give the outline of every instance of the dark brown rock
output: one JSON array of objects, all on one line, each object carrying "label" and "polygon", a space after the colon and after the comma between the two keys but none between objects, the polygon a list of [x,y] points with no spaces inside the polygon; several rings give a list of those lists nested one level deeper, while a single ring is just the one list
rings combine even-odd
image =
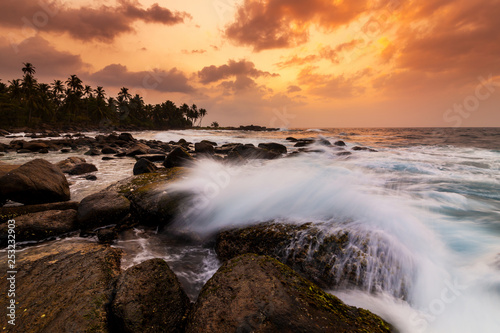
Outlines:
[{"label": "dark brown rock", "polygon": [[69,185],[65,176],[58,167],[42,159],[35,159],[15,169],[0,177],[0,201],[7,199],[26,204],[36,204],[65,201],[70,200],[70,196]]},{"label": "dark brown rock", "polygon": [[183,149],[184,148],[177,147],[171,152],[167,155],[163,164],[166,168],[170,168],[183,166],[188,162],[193,160],[192,156]]},{"label": "dark brown rock", "polygon": [[60,202],[43,204],[31,205],[16,206],[8,207],[0,207],[0,223],[4,223],[9,219],[15,218],[17,216],[34,213],[52,210],[69,210],[67,209],[77,210],[79,203],[74,201],[67,201],[65,202]]},{"label": "dark brown rock", "polygon": [[195,143],[195,152],[199,153],[208,154],[213,154],[214,152],[214,147],[211,143],[205,142],[198,142],[200,143]]},{"label": "dark brown rock", "polygon": [[348,306],[335,296],[326,293],[318,287],[300,276],[290,268],[267,256],[258,256],[254,254],[247,254],[235,258],[225,263],[205,285],[188,319],[186,333],[260,332],[369,332],[391,332],[391,326],[379,317],[366,310]]},{"label": "dark brown rock", "polygon": [[284,145],[276,143],[260,143],[258,146],[258,147],[275,152],[281,154],[285,154],[287,153],[287,149]]},{"label": "dark brown rock", "polygon": [[152,162],[146,159],[140,158],[135,164],[133,170],[133,174],[136,175],[147,173],[155,172],[157,169],[156,165]]},{"label": "dark brown rock", "polygon": [[81,164],[77,164],[69,170],[67,172],[68,174],[73,175],[80,175],[92,172],[98,171],[97,167],[94,165],[90,163],[79,163]]},{"label": "dark brown rock", "polygon": [[79,226],[83,229],[86,230],[101,226],[120,223],[130,210],[130,203],[128,199],[118,193],[110,191],[102,191],[85,197],[80,203],[78,210],[77,218]]},{"label": "dark brown rock", "polygon": [[163,259],[151,259],[128,269],[120,275],[116,284],[116,294],[110,308],[114,318],[114,330],[121,332],[149,332],[153,333],[162,332],[184,332],[185,319],[190,307],[190,303],[177,278]]},{"label": "dark brown rock", "polygon": [[141,155],[148,154],[150,147],[144,144],[140,143],[137,144],[130,148],[126,151],[126,156],[130,156],[133,157],[137,155]]},{"label": "dark brown rock", "polygon": [[[77,229],[76,220],[76,210],[70,209],[68,210],[51,210],[28,214],[15,217],[16,225],[16,242],[43,240],[52,237],[61,235],[73,231]],[[0,246],[7,246],[7,240],[5,236],[7,235],[7,224],[0,224]]]},{"label": "dark brown rock", "polygon": [[[111,297],[111,283],[119,273],[120,261],[120,251],[106,246],[79,240],[68,240],[48,243],[49,244],[30,248],[16,254],[16,298],[17,306],[16,311],[15,332],[58,332],[62,333],[85,332],[108,332],[108,324],[106,307]],[[0,260],[0,290],[7,291],[7,260]]]}]

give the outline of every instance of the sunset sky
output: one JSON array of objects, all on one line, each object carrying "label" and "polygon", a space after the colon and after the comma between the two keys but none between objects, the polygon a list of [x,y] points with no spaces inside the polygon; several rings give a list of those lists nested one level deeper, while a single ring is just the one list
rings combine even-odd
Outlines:
[{"label": "sunset sky", "polygon": [[500,0],[379,0],[287,0],[190,0],[186,1],[130,0],[3,0],[0,15],[0,77],[4,83],[22,76],[22,62],[31,62],[36,68],[39,81],[49,83],[76,73],[87,85],[104,87],[108,95],[115,96],[120,87],[127,86],[132,94],[139,93],[147,103],[158,103],[170,99],[177,103],[193,103],[208,110],[204,125],[216,120],[223,126],[256,124],[269,127],[307,127],[500,126]]}]

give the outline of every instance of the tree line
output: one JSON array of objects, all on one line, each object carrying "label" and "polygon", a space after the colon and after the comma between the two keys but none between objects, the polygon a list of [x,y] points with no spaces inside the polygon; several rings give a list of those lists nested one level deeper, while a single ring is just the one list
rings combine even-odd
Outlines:
[{"label": "tree line", "polygon": [[0,81],[0,127],[35,127],[42,124],[57,126],[69,125],[74,126],[101,126],[105,125],[128,126],[135,126],[154,129],[185,128],[200,125],[207,112],[204,108],[199,108],[194,104],[190,106],[185,103],[178,107],[172,101],[168,100],[159,104],[146,104],[139,94],[131,95],[128,88],[122,87],[116,98],[107,96],[103,87],[98,85],[95,89],[88,85],[84,85],[81,79],[76,75],[71,75],[66,81],[56,80],[51,84],[39,83],[35,76],[36,70],[32,63],[23,63],[23,77],[19,79],[14,79],[7,84]]}]

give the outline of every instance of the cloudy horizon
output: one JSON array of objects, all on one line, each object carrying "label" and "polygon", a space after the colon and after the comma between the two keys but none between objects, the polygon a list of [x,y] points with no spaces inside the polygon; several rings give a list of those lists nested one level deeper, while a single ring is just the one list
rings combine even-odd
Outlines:
[{"label": "cloudy horizon", "polygon": [[192,1],[124,0],[93,1],[5,0],[0,17],[0,77],[4,83],[22,76],[21,68],[25,61],[36,66],[38,81],[48,83],[77,74],[87,85],[104,87],[108,95],[114,96],[121,87],[127,87],[132,94],[139,93],[147,103],[157,103],[169,99],[177,103],[194,103],[208,110],[207,122],[217,121],[223,126],[254,124],[271,127],[401,127],[500,126],[500,1],[433,0],[419,1],[388,0],[384,1],[356,0],[347,1],[223,0]]}]

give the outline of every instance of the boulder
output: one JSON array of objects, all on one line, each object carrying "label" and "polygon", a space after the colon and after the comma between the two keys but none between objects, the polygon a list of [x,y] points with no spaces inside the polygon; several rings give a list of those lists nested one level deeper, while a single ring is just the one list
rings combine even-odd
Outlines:
[{"label": "boulder", "polygon": [[148,154],[150,147],[144,144],[140,143],[139,143],[129,148],[126,152],[126,156],[129,156],[133,157],[137,155],[141,155]]},{"label": "boulder", "polygon": [[198,142],[200,143],[195,143],[195,152],[199,153],[208,154],[213,154],[214,152],[214,147],[211,143],[205,142]]},{"label": "boulder", "polygon": [[116,283],[116,294],[111,304],[111,311],[113,318],[113,329],[117,332],[149,332],[153,333],[160,332],[184,332],[185,320],[190,307],[190,302],[186,294],[182,289],[177,278],[163,259],[151,259],[132,267],[121,274]]},{"label": "boulder", "polygon": [[15,169],[0,177],[0,203],[6,199],[26,204],[38,204],[65,201],[70,201],[70,193],[68,181],[60,169],[56,166],[42,159],[35,159]]},{"label": "boulder", "polygon": [[[76,210],[70,209],[68,210],[53,210],[31,213],[15,217],[16,225],[15,229],[16,233],[16,242],[43,240],[52,237],[61,235],[73,231],[77,229],[76,222]],[[0,246],[7,246],[7,241],[6,236],[8,231],[6,222],[5,224],[0,224]]]},{"label": "boulder", "polygon": [[314,144],[314,140],[310,139],[300,139],[295,143],[294,147],[303,147],[311,145],[313,142]]},{"label": "boulder", "polygon": [[130,201],[122,195],[118,193],[110,191],[102,191],[85,197],[80,203],[78,209],[77,220],[79,225],[82,229],[86,230],[101,226],[120,223],[126,217],[130,210]]},{"label": "boulder", "polygon": [[84,155],[91,156],[96,156],[101,155],[101,152],[98,150],[94,148],[91,149],[85,153],[84,154]]},{"label": "boulder", "polygon": [[163,164],[165,168],[170,168],[183,166],[184,165],[188,162],[193,160],[192,156],[183,149],[184,148],[177,147],[167,155]]},{"label": "boulder", "polygon": [[37,152],[43,149],[47,149],[49,147],[46,143],[38,142],[24,142],[22,148],[33,152]]},{"label": "boulder", "polygon": [[73,175],[80,175],[89,173],[93,172],[98,171],[97,167],[93,164],[89,163],[79,163],[74,166],[69,170],[67,172],[68,174]]},{"label": "boulder", "polygon": [[146,159],[142,158],[135,163],[135,164],[133,168],[133,174],[136,175],[147,173],[155,172],[157,169],[156,165],[152,162]]},{"label": "boulder", "polygon": [[119,140],[130,142],[136,141],[130,133],[121,133],[118,137]]},{"label": "boulder", "polygon": [[229,158],[234,159],[243,159],[241,160],[250,159],[274,159],[279,157],[281,153],[260,148],[255,147],[252,145],[241,145],[233,148],[228,155]]},{"label": "boulder", "polygon": [[391,326],[381,318],[366,310],[346,305],[340,299],[323,291],[314,284],[300,276],[290,268],[270,257],[247,254],[235,258],[223,264],[212,278],[205,284],[197,301],[188,318],[186,333],[260,332],[368,332],[372,333],[391,332]]},{"label": "boulder", "polygon": [[97,235],[99,243],[104,244],[111,244],[118,238],[118,234],[114,228],[103,228],[105,229],[100,229],[97,231]]},{"label": "boulder", "polygon": [[[63,241],[51,242],[45,245],[29,248],[16,254],[16,311],[15,332],[59,332],[63,333],[80,332],[108,332],[107,305],[112,294],[111,283],[118,275],[120,271],[120,251],[111,247],[81,240],[68,239]],[[2,291],[7,291],[8,275],[7,260],[0,260],[0,287]],[[2,323],[8,318],[3,317]]]},{"label": "boulder", "polygon": [[258,147],[271,151],[275,152],[279,154],[285,154],[287,153],[287,149],[284,145],[276,143],[260,143],[258,146]]},{"label": "boulder", "polygon": [[77,210],[79,203],[74,201],[67,201],[65,202],[60,202],[43,204],[33,205],[27,205],[7,207],[0,207],[0,223],[4,223],[9,219],[15,218],[17,216],[33,213],[54,210],[69,210],[67,209]]},{"label": "boulder", "polygon": [[337,141],[333,144],[336,146],[342,146],[340,147],[346,146],[345,142],[341,140]]},{"label": "boulder", "polygon": [[[374,235],[360,235],[347,229],[330,228],[328,224],[314,224],[308,223],[300,225],[275,223],[263,223],[254,226],[220,232],[217,236],[215,249],[219,257],[224,260],[246,253],[253,253],[272,256],[293,269],[306,278],[326,289],[331,289],[336,287],[361,289],[370,292],[384,291],[392,294],[398,298],[405,298],[408,292],[408,288],[412,283],[412,277],[402,268],[408,266],[396,256],[390,254],[390,241]],[[376,243],[380,253],[386,253],[382,256],[370,248],[371,241]],[[386,278],[391,275],[391,279]]]},{"label": "boulder", "polygon": [[114,154],[118,153],[117,149],[107,146],[106,146],[101,149],[102,154]]}]

